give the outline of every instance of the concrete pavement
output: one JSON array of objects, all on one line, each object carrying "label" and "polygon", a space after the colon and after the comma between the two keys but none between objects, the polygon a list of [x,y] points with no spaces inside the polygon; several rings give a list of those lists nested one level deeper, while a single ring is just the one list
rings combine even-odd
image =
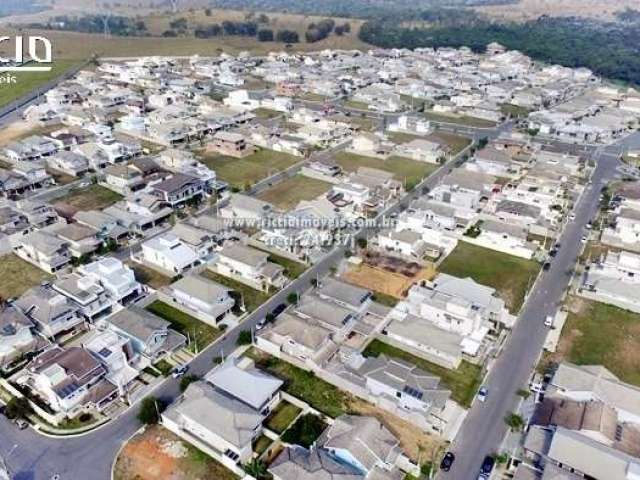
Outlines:
[{"label": "concrete pavement", "polygon": [[581,238],[586,231],[585,225],[597,214],[601,188],[615,177],[618,162],[617,147],[613,146],[595,151],[596,168],[592,177],[592,184],[588,185],[575,209],[576,221],[569,222],[558,240],[562,245],[549,270],[542,273],[530,294],[502,353],[495,362],[485,382],[490,394],[485,403],[474,402],[460,432],[450,448],[456,455],[456,460],[449,473],[439,472],[438,480],[468,480],[477,478],[483,458],[487,455],[496,453],[507,430],[504,418],[511,412],[515,411],[519,399],[516,393],[518,389],[527,387],[527,383],[539,359],[548,330],[543,323],[547,315],[553,314],[560,306],[581,249]]}]

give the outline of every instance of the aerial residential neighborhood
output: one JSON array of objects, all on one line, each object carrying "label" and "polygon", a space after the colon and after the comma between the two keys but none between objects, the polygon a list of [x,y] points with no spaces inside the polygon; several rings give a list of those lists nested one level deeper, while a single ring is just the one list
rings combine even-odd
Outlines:
[{"label": "aerial residential neighborhood", "polygon": [[[295,31],[256,31],[269,47],[275,35],[292,40],[286,46],[259,51],[112,56],[97,54],[0,110],[0,479],[357,480],[634,480],[640,472],[640,90],[579,64],[571,67],[548,62],[496,42],[470,46],[296,49]],[[162,39],[186,36],[185,19],[172,21]],[[306,46],[327,25],[320,19],[309,26]],[[332,36],[350,35],[350,23],[331,26]],[[104,42],[111,41],[110,20],[104,15]],[[46,25],[65,31],[66,16]],[[179,12],[177,0],[161,7]]]}]

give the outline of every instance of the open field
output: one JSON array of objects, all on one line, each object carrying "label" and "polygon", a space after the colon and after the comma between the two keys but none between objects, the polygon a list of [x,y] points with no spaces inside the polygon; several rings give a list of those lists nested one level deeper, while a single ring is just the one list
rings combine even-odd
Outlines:
[{"label": "open field", "polygon": [[15,84],[0,83],[0,106],[7,104],[21,97],[63,74],[75,65],[81,63],[81,60],[63,59],[57,59],[54,63],[50,72],[26,72],[13,74],[17,80]]},{"label": "open field", "polygon": [[478,283],[495,288],[511,313],[516,314],[522,305],[527,291],[532,285],[540,269],[540,265],[535,261],[527,260],[470,244],[465,242],[459,242],[453,252],[443,261],[438,271],[462,278],[470,277]]},{"label": "open field", "polygon": [[453,155],[457,154],[471,143],[471,139],[457,135],[438,131],[436,131],[427,135],[417,135],[401,132],[387,132],[387,135],[391,141],[400,144],[410,142],[417,139],[425,139],[443,143],[449,146]]},{"label": "open field", "polygon": [[18,297],[30,288],[38,285],[44,281],[50,279],[50,275],[20,258],[13,253],[0,256],[0,277],[3,281],[0,281],[0,299],[5,300]]},{"label": "open field", "polygon": [[576,297],[570,297],[568,301],[569,314],[556,352],[545,357],[547,363],[565,360],[580,365],[604,365],[623,381],[640,386],[640,315],[617,307]]},{"label": "open field", "polygon": [[209,167],[216,171],[218,178],[229,183],[233,187],[240,189],[244,189],[269,176],[286,169],[303,159],[287,154],[265,149],[262,149],[255,153],[244,158],[235,158],[221,155],[205,153],[200,154],[202,161]]},{"label": "open field", "polygon": [[71,207],[76,210],[82,211],[91,210],[101,210],[110,206],[123,198],[120,194],[99,185],[92,185],[85,188],[73,190],[68,194],[56,200],[54,205],[65,205]]},{"label": "open field", "polygon": [[405,183],[405,189],[410,190],[416,186],[422,179],[427,177],[437,169],[439,165],[430,164],[399,157],[390,157],[385,160],[377,158],[364,156],[345,152],[339,152],[335,158],[336,162],[345,170],[349,172],[357,171],[360,166],[375,168],[393,173],[396,179]]},{"label": "open field", "polygon": [[599,20],[610,20],[614,19],[615,12],[629,8],[638,8],[637,0],[520,0],[516,6],[510,4],[475,7],[476,10],[495,19],[522,21],[536,19],[543,15],[554,16],[572,16],[593,18]]},{"label": "open field", "polygon": [[325,193],[331,188],[331,184],[320,180],[304,176],[299,174],[283,181],[264,191],[257,196],[260,199],[270,203],[283,210],[289,210],[295,207],[300,201],[307,200],[312,200]]},{"label": "open field", "polygon": [[113,476],[114,480],[150,480],[161,479],[184,480],[236,480],[236,476],[219,463],[213,459],[167,430],[159,426],[151,426],[135,436],[126,444],[116,461]]},{"label": "open field", "polygon": [[397,348],[384,343],[378,340],[374,340],[366,348],[363,353],[366,356],[378,357],[381,353],[390,357],[400,359],[414,364],[425,371],[438,376],[445,387],[451,390],[453,399],[461,405],[465,407],[470,406],[482,379],[481,376],[481,367],[465,361],[463,361],[457,370],[453,370],[442,367],[427,361]]},{"label": "open field", "polygon": [[194,351],[199,351],[206,347],[222,334],[218,329],[199,320],[161,301],[157,300],[144,308],[152,313],[171,323],[172,328],[190,339],[189,349]]},{"label": "open field", "polygon": [[219,283],[225,286],[241,295],[246,309],[250,312],[256,309],[270,297],[268,293],[261,292],[234,280],[225,277],[209,270],[205,270],[202,273],[203,276]]},{"label": "open field", "polygon": [[465,116],[453,115],[438,113],[431,111],[425,111],[424,114],[427,120],[438,122],[458,124],[475,127],[481,127],[489,128],[495,126],[495,122],[483,119],[473,117]]}]

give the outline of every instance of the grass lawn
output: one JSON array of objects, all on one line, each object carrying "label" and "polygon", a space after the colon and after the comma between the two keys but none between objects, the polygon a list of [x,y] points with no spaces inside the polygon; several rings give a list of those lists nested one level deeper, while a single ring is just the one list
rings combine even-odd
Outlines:
[{"label": "grass lawn", "polygon": [[328,426],[320,417],[311,413],[307,413],[296,420],[296,421],[281,437],[284,442],[291,444],[299,445],[305,448],[308,448],[315,443],[322,433]]},{"label": "grass lawn", "polygon": [[251,312],[267,301],[270,296],[270,294],[256,290],[248,286],[241,283],[218,274],[209,270],[204,270],[202,273],[203,276],[217,282],[242,295],[247,311]]},{"label": "grass lawn", "polygon": [[162,375],[166,377],[167,376],[171,373],[174,367],[164,359],[161,359],[153,365],[156,369],[160,371]]},{"label": "grass lawn", "polygon": [[189,347],[190,350],[201,350],[210,344],[222,333],[217,329],[177,309],[163,302],[157,300],[144,308],[171,323],[172,328],[186,336],[191,340]]},{"label": "grass lawn", "polygon": [[344,103],[344,106],[347,108],[362,110],[366,110],[368,111],[369,104],[365,102],[356,100],[349,100]]},{"label": "grass lawn", "polygon": [[254,440],[252,448],[255,453],[259,456],[263,454],[272,443],[272,440],[264,435],[260,435],[257,439]]},{"label": "grass lawn", "polygon": [[284,380],[284,391],[304,401],[317,410],[330,417],[335,418],[347,412],[349,403],[349,395],[332,385],[317,377],[312,373],[299,368],[293,365],[252,348],[245,353],[255,361],[256,366]]},{"label": "grass lawn", "polygon": [[522,305],[527,291],[532,285],[541,267],[537,262],[498,252],[464,242],[459,242],[457,246],[438,268],[439,272],[445,273],[462,278],[470,277],[478,283],[495,288],[511,313],[516,314]]},{"label": "grass lawn", "polygon": [[252,111],[251,113],[253,113],[259,119],[271,119],[279,117],[283,115],[283,113],[282,112],[266,108],[259,108],[257,109]]},{"label": "grass lawn", "polygon": [[335,158],[336,162],[345,170],[349,172],[357,171],[358,167],[369,167],[378,169],[393,173],[395,178],[400,181],[405,182],[405,188],[409,190],[413,189],[422,179],[427,177],[440,167],[438,165],[425,163],[399,157],[390,157],[385,160],[377,158],[364,156],[345,152],[339,152]]},{"label": "grass lawn", "polygon": [[530,112],[528,108],[506,103],[501,105],[501,112],[504,116],[508,116],[516,118],[526,117]]},{"label": "grass lawn", "polygon": [[610,370],[623,381],[629,383],[640,386],[640,314],[621,309],[610,305],[578,298],[571,299],[570,312],[563,328],[562,335],[556,354],[551,355],[555,361],[565,360],[580,365],[602,365]]},{"label": "grass lawn", "polygon": [[269,256],[268,260],[281,266],[285,269],[284,273],[288,278],[292,279],[296,279],[306,271],[308,267],[306,264],[295,261],[282,256],[278,255],[268,252]]},{"label": "grass lawn", "polygon": [[449,146],[453,155],[457,154],[469,145],[471,144],[471,139],[461,136],[453,134],[442,132],[437,131],[425,137],[428,139],[431,139],[442,142]]},{"label": "grass lawn", "polygon": [[55,204],[66,204],[78,210],[101,210],[110,206],[123,198],[122,195],[102,186],[94,184],[82,189],[75,189],[66,195],[56,200]]},{"label": "grass lawn", "polygon": [[0,283],[0,298],[4,300],[11,298],[17,298],[30,288],[36,286],[52,277],[45,272],[18,257],[14,254],[8,254],[0,257],[0,277],[2,280]]},{"label": "grass lawn", "polygon": [[0,84],[0,106],[7,104],[25,95],[52,80],[64,74],[68,70],[81,61],[73,60],[59,60],[55,61],[50,72],[30,72],[16,73],[13,75],[17,78],[17,82],[13,84],[4,83]]},{"label": "grass lawn", "polygon": [[496,123],[491,121],[479,118],[467,116],[450,115],[446,114],[438,113],[431,111],[425,111],[424,114],[427,120],[438,122],[457,124],[475,127],[486,128],[490,128],[496,125]]},{"label": "grass lawn", "polygon": [[289,210],[297,206],[298,203],[303,200],[312,200],[325,193],[331,188],[331,184],[326,182],[299,174],[293,177],[288,178],[276,184],[258,195],[258,198],[274,205],[283,210]]},{"label": "grass lawn", "polygon": [[249,156],[240,159],[216,154],[201,154],[202,161],[209,167],[215,170],[220,179],[227,182],[233,187],[240,189],[245,189],[250,186],[261,180],[287,168],[302,160],[302,159],[288,154],[265,149],[261,150]]},{"label": "grass lawn", "polygon": [[268,416],[264,423],[266,427],[274,432],[279,434],[283,433],[296,418],[300,414],[301,410],[300,408],[283,400],[279,404],[275,410]]},{"label": "grass lawn", "polygon": [[128,262],[127,264],[134,272],[135,276],[138,281],[147,285],[154,289],[158,289],[171,284],[172,282],[171,278],[162,274],[154,269],[147,267],[136,262]]},{"label": "grass lawn", "polygon": [[466,361],[462,362],[457,370],[447,369],[377,340],[373,340],[366,348],[363,353],[366,356],[371,356],[376,357],[383,354],[393,358],[397,358],[414,364],[425,371],[438,376],[445,387],[451,390],[453,400],[465,407],[469,407],[480,385],[481,379],[481,367],[470,363]]},{"label": "grass lawn", "polygon": [[373,296],[373,300],[376,302],[388,307],[395,307],[400,300],[399,299],[387,294],[379,292],[374,292]]}]

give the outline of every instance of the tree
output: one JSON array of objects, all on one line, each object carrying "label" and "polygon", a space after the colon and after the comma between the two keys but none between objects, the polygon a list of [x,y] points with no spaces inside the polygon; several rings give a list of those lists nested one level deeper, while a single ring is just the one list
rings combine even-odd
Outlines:
[{"label": "tree", "polygon": [[32,409],[27,398],[23,397],[14,397],[10,399],[5,408],[5,416],[10,419],[16,419],[25,418],[32,413]]},{"label": "tree", "polygon": [[285,442],[302,446],[302,447],[309,448],[317,439],[325,429],[326,425],[322,418],[313,414],[305,414],[298,419],[289,429],[285,431],[281,438]]},{"label": "tree", "polygon": [[195,375],[186,375],[181,378],[179,387],[181,392],[183,392],[187,389],[190,384],[199,380],[199,377]]},{"label": "tree", "polygon": [[287,299],[288,303],[293,305],[298,303],[298,299],[299,297],[297,292],[291,292],[287,297]]},{"label": "tree", "polygon": [[236,343],[239,346],[250,345],[253,341],[251,332],[248,330],[244,330],[239,333]]},{"label": "tree", "polygon": [[252,462],[247,463],[244,467],[245,472],[258,480],[261,480],[268,477],[267,466],[260,460],[256,458],[251,461]]},{"label": "tree", "polygon": [[505,418],[505,423],[509,426],[512,431],[517,431],[521,430],[524,426],[524,419],[519,415],[515,413],[509,413]]},{"label": "tree", "polygon": [[205,11],[204,10],[206,16],[208,17],[212,16],[212,9],[210,8],[206,8]]},{"label": "tree", "polygon": [[274,314],[270,312],[265,315],[265,321],[268,323],[272,323],[275,319],[276,318]]},{"label": "tree", "polygon": [[358,238],[356,243],[357,243],[358,248],[362,249],[366,249],[367,247],[368,242],[367,241],[365,238]]},{"label": "tree", "polygon": [[267,29],[262,29],[258,31],[257,38],[260,42],[270,42],[274,41],[274,34],[273,30]]},{"label": "tree", "polygon": [[141,403],[138,415],[138,420],[145,425],[149,425],[158,423],[160,419],[160,414],[164,408],[162,402],[155,397],[151,396],[143,399]]},{"label": "tree", "polygon": [[300,39],[299,40],[299,35],[296,31],[288,30],[279,30],[276,35],[276,41],[288,44],[299,43]]}]

